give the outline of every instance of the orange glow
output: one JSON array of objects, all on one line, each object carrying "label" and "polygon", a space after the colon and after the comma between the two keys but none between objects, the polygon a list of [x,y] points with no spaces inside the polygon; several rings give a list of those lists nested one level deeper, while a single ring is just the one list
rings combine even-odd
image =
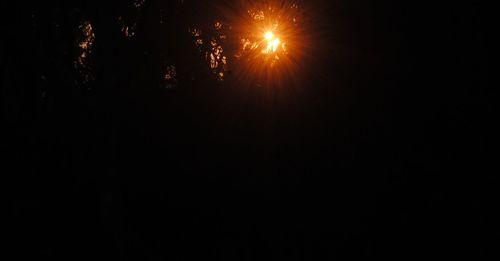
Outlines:
[{"label": "orange glow", "polygon": [[263,52],[268,54],[271,53],[275,53],[278,49],[279,45],[281,42],[277,37],[276,39],[269,41],[266,48]]},{"label": "orange glow", "polygon": [[273,39],[274,37],[274,36],[273,32],[269,31],[267,31],[264,36],[265,39],[269,41]]},{"label": "orange glow", "polygon": [[278,49],[281,43],[281,40],[274,35],[273,32],[269,31],[267,31],[264,36],[265,40],[267,41],[267,45],[265,49],[262,52],[266,54],[275,53]]},{"label": "orange glow", "polygon": [[232,25],[232,31],[238,38],[229,40],[236,53],[230,56],[233,72],[233,77],[242,82],[256,82],[263,86],[283,86],[292,82],[302,74],[304,65],[313,53],[313,46],[310,36],[314,30],[310,30],[312,24],[304,18],[306,13],[313,13],[298,5],[296,0],[261,0],[255,1],[239,0],[237,4],[232,5],[228,8],[221,8],[224,15],[223,19]]},{"label": "orange glow", "polygon": [[272,31],[268,31],[264,34],[264,38],[267,42],[266,48],[263,51],[262,49],[262,53],[268,54],[276,52],[281,43],[281,40],[275,36],[273,32]]}]

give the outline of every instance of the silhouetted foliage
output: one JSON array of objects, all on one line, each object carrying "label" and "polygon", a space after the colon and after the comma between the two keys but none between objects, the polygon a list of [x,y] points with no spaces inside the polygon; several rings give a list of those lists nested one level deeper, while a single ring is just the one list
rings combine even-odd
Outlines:
[{"label": "silhouetted foliage", "polygon": [[[488,25],[485,6],[458,1],[451,3],[404,3],[400,1],[298,1],[317,22],[314,43],[307,61],[278,88],[238,77],[236,62],[223,67],[210,66],[211,39],[221,39],[213,23],[223,21],[228,38],[235,34],[222,16],[227,8],[236,8],[245,1],[146,0],[110,1],[83,0],[77,1],[15,1],[0,11],[0,50],[1,120],[5,133],[2,140],[2,172],[12,205],[8,247],[17,259],[78,260],[100,259],[133,260],[322,260],[382,257],[486,256],[494,251],[492,236],[497,227],[493,213],[497,178],[489,168],[495,154],[490,152],[494,118],[489,74]],[[229,40],[224,43],[224,54],[229,61],[238,46]],[[193,36],[193,28],[203,30],[203,36]],[[222,54],[216,61],[222,65]]]}]

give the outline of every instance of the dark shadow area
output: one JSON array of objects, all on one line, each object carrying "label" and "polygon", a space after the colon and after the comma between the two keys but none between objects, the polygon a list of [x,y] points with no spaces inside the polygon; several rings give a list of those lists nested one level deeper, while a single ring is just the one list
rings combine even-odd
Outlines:
[{"label": "dark shadow area", "polygon": [[[489,37],[493,32],[486,6],[463,1],[430,4],[395,1],[296,1],[311,25],[308,51],[297,70],[280,79],[281,84],[268,84],[239,77],[245,70],[231,52],[236,52],[239,41],[225,15],[239,6],[238,1],[80,1],[17,1],[1,10],[0,68],[2,140],[2,174],[9,201],[8,245],[10,260],[252,260],[338,260],[361,258],[421,258],[484,257],[495,254],[498,230],[495,213],[498,182],[493,166],[494,103],[489,78]],[[224,67],[211,68],[207,43],[221,32],[207,29],[220,20],[228,29],[224,50],[230,62]],[[195,43],[193,28],[203,28],[204,45]]]}]

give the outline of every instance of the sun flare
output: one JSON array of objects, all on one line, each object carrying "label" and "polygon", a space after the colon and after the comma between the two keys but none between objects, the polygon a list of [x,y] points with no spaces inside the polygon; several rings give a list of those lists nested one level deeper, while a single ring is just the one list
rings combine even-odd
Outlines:
[{"label": "sun flare", "polygon": [[301,71],[313,52],[311,37],[311,28],[310,16],[306,16],[309,6],[296,4],[297,0],[263,0],[255,1],[241,0],[241,5],[232,6],[226,14],[225,20],[232,24],[232,31],[238,36],[231,43],[235,50],[235,54],[230,58],[234,58],[233,64],[237,64],[238,68],[232,72],[242,81],[249,82],[255,81],[267,86],[283,86],[285,82],[289,83],[301,75]]},{"label": "sun flare", "polygon": [[277,51],[281,43],[281,40],[275,36],[273,32],[272,31],[268,31],[264,34],[264,38],[267,42],[266,46],[263,51],[263,53],[267,54],[274,53]]},{"label": "sun flare", "polygon": [[268,31],[264,34],[264,38],[269,41],[273,39],[274,37],[274,36],[273,32],[269,31]]}]

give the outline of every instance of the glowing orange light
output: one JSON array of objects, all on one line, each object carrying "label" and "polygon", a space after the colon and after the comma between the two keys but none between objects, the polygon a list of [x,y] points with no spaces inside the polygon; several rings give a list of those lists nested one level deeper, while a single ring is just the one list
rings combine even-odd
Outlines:
[{"label": "glowing orange light", "polygon": [[267,45],[266,46],[262,52],[266,54],[275,53],[278,49],[281,43],[281,41],[279,38],[275,37],[274,33],[270,31],[267,31],[264,35],[265,40],[267,41]]},{"label": "glowing orange light", "polygon": [[257,1],[235,1],[243,3],[237,8],[228,8],[224,19],[233,25],[233,32],[237,33],[237,38],[233,43],[240,46],[233,56],[234,62],[238,67],[234,66],[233,77],[246,82],[256,81],[267,86],[282,86],[296,80],[304,72],[308,72],[309,68],[303,66],[312,57],[314,49],[311,40],[311,36],[316,34],[312,21],[306,14],[315,14],[306,5],[300,6],[295,2],[303,2],[298,0],[261,0]]},{"label": "glowing orange light", "polygon": [[274,53],[278,50],[279,44],[282,42],[278,39],[274,39],[274,40],[268,42],[266,49],[265,48],[264,53]]},{"label": "glowing orange light", "polygon": [[267,31],[264,36],[265,39],[269,41],[273,39],[274,38],[274,34],[270,31]]}]

